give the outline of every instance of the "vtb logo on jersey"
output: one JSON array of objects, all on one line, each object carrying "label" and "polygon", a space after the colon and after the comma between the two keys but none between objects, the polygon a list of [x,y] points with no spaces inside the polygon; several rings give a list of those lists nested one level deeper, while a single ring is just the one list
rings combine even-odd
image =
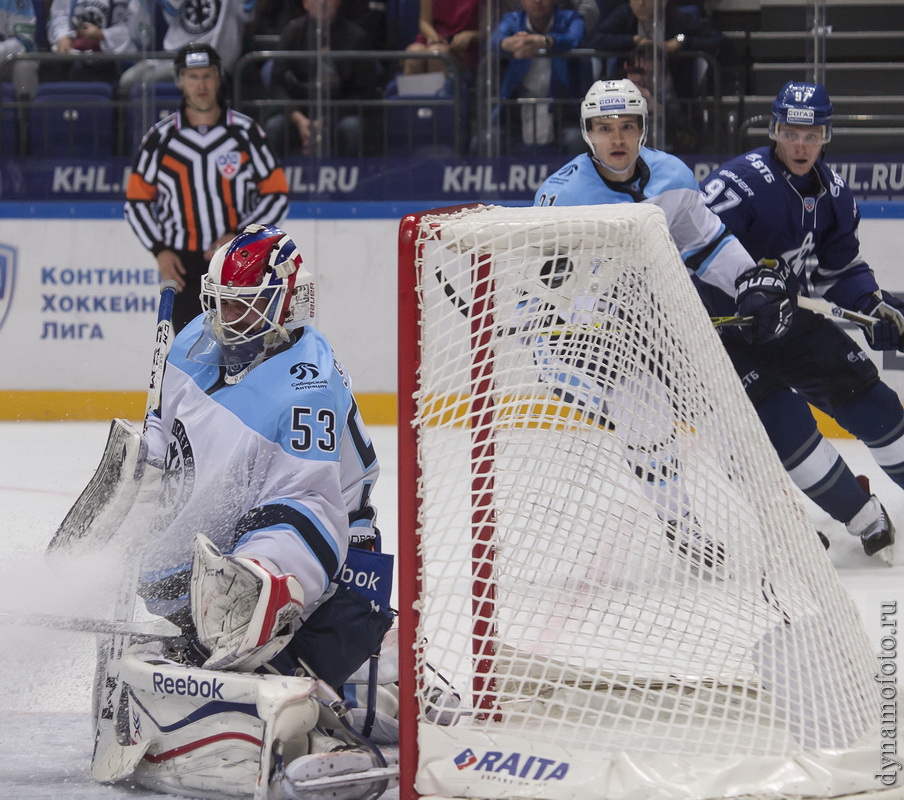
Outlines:
[{"label": "vtb logo on jersey", "polygon": [[231,180],[237,173],[241,164],[241,152],[232,151],[234,152],[225,153],[218,155],[216,159],[216,165],[219,172],[226,179]]}]

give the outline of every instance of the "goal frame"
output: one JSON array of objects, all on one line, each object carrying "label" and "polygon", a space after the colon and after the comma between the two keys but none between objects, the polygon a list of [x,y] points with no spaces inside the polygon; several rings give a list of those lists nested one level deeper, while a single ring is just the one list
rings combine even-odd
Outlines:
[{"label": "goal frame", "polygon": [[[421,473],[419,463],[419,433],[413,424],[419,415],[418,401],[422,330],[420,291],[417,285],[418,261],[424,245],[418,242],[421,223],[425,217],[448,214],[486,206],[477,203],[433,209],[407,215],[400,221],[398,247],[398,514],[399,670],[399,720],[400,800],[413,800],[422,796],[415,787],[419,763],[419,697],[428,684],[416,671],[424,645],[416,640],[420,624],[423,563],[419,551],[420,501],[418,495]],[[484,495],[492,495],[494,487],[491,466],[494,442],[491,434],[473,435],[473,428],[480,429],[479,419],[493,414],[491,392],[475,391],[470,394],[484,399],[469,405],[470,448],[473,465],[470,478],[471,501]],[[489,329],[474,322],[485,315],[480,307],[484,300],[477,286],[488,286],[487,280],[477,280],[467,325],[470,331],[470,377],[464,382],[471,390],[493,380],[481,365],[480,353],[491,346]],[[474,502],[470,513],[472,588],[487,584],[492,568],[483,531],[493,522],[480,516],[493,504]],[[475,714],[484,718],[493,717],[494,695],[491,670],[477,667],[472,686],[458,686],[460,690],[473,692]],[[492,627],[494,594],[477,591],[471,595],[472,634],[480,624]],[[904,797],[904,788],[890,791],[877,785],[876,790],[835,797],[880,797],[886,800]],[[472,275],[487,277],[490,268],[483,257],[471,259]],[[485,654],[478,649],[491,637],[474,635],[471,654],[476,665]]]},{"label": "goal frame", "polygon": [[420,688],[416,672],[416,644],[414,634],[420,621],[417,601],[421,591],[421,562],[417,544],[419,504],[417,498],[417,489],[420,473],[418,462],[418,438],[412,422],[417,418],[417,376],[421,366],[419,345],[421,318],[416,290],[416,261],[419,254],[417,242],[418,228],[423,217],[435,214],[448,214],[472,208],[484,207],[483,203],[471,203],[427,210],[407,215],[400,221],[398,243],[398,558],[398,582],[400,621],[399,632],[399,734],[400,800],[415,800],[420,797],[415,788],[418,759],[417,699]]}]

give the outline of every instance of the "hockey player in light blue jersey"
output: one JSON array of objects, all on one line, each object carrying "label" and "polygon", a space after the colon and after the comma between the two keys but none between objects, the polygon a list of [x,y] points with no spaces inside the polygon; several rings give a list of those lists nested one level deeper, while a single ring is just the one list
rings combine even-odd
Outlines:
[{"label": "hockey player in light blue jersey", "polygon": [[[858,237],[860,213],[847,184],[822,160],[832,132],[833,105],[823,84],[789,81],[773,101],[770,128],[772,144],[731,159],[702,181],[701,188],[706,201],[754,258],[780,258],[787,270],[786,281],[794,294],[821,296],[842,307],[876,316],[881,321],[863,330],[873,350],[904,350],[904,302],[879,288],[871,268],[861,256]],[[880,380],[877,369],[858,344],[831,321],[799,307],[786,337],[763,348],[735,332],[723,331],[724,344],[775,447],[793,480],[812,500],[861,540],[865,553],[887,560],[894,537],[892,522],[862,477],[859,482],[834,448],[820,434],[807,402],[829,415],[867,445],[879,465],[893,481],[904,488],[904,410],[895,392]],[[713,314],[731,313],[725,298],[703,286],[701,291]]]},{"label": "hockey player in light blue jersey", "polygon": [[[350,380],[324,336],[310,324],[315,304],[314,283],[291,239],[278,228],[252,226],[216,252],[201,286],[204,310],[176,339],[167,361],[159,416],[152,417],[147,432],[148,462],[163,467],[162,491],[149,558],[161,567],[156,579],[147,574],[142,589],[151,610],[197,631],[200,646],[209,652],[204,667],[252,669],[269,660],[292,639],[278,636],[319,603],[346,560],[350,543],[371,545],[376,537],[370,495],[379,473],[378,461],[352,395]],[[242,566],[253,562],[254,581],[263,582],[259,603],[270,603],[238,623],[229,604],[240,602],[216,585],[205,586],[201,573],[190,569],[194,561],[222,560]],[[333,685],[341,686],[346,676],[334,660],[318,672]],[[380,624],[369,642],[359,633],[363,662],[380,643]],[[194,608],[188,608],[188,582],[191,574]],[[195,539],[199,534],[208,540],[196,553]],[[330,603],[349,602],[336,593]],[[307,654],[306,663],[317,663],[316,654]],[[385,602],[381,613],[389,625]]]},{"label": "hockey player in light blue jersey", "polygon": [[142,575],[139,590],[149,610],[177,624],[184,633],[173,641],[129,649],[123,657],[123,717],[127,730],[123,753],[100,761],[104,781],[131,773],[143,785],[194,796],[267,796],[267,781],[287,782],[280,797],[306,796],[305,781],[327,773],[341,784],[330,789],[331,798],[377,797],[394,774],[375,748],[356,734],[344,713],[324,729],[323,708],[340,711],[342,686],[378,651],[391,624],[392,556],[380,553],[371,496],[380,465],[352,393],[351,381],[323,334],[310,324],[315,310],[314,282],[291,238],[278,228],[253,224],[216,252],[201,285],[203,313],[178,334],[167,359],[159,412],[151,417],[146,430],[147,464],[162,471],[150,535],[141,543]]},{"label": "hockey player in light blue jersey", "polygon": [[[535,194],[535,206],[643,203],[657,204],[665,214],[672,237],[691,275],[722,296],[731,308],[730,312],[755,317],[754,334],[765,343],[783,335],[793,315],[791,298],[772,268],[756,263],[716,215],[706,205],[689,168],[673,155],[644,147],[648,117],[646,99],[630,80],[594,82],[581,106],[582,133],[590,151],[579,155],[544,181]],[[683,496],[681,468],[673,452],[668,432],[632,431],[637,441],[633,445],[632,469],[644,480],[647,497],[667,523],[668,537],[681,553],[706,563],[721,560],[721,545],[707,541],[700,543],[695,521],[675,513],[675,509],[688,504],[675,500]],[[553,382],[561,380],[558,376],[573,374],[572,365],[559,364],[553,347],[536,336],[535,354],[543,379]],[[618,419],[617,397],[605,396],[595,400],[609,421]],[[744,287],[735,301],[738,283]],[[650,396],[657,396],[655,386],[650,386]]]},{"label": "hockey player in light blue jersey", "polygon": [[[756,268],[753,260],[717,216],[706,207],[690,169],[677,157],[644,146],[648,115],[646,99],[630,80],[596,81],[587,93],[581,107],[582,135],[590,151],[577,156],[545,180],[535,195],[534,205],[583,205],[645,202],[657,205],[665,212],[671,235],[689,270],[703,281],[721,291],[734,310],[735,282],[743,272]],[[791,307],[779,296],[774,305],[760,311],[763,326],[772,325],[772,336],[780,335]]]}]

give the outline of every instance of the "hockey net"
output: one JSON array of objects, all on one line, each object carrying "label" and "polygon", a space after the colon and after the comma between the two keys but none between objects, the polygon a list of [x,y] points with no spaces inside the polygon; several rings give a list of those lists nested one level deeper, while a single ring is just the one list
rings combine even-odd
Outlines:
[{"label": "hockey net", "polygon": [[[403,680],[401,718],[402,796],[576,798],[840,797],[879,789],[879,704],[875,660],[858,614],[838,579],[748,400],[671,240],[661,210],[648,205],[559,208],[468,208],[407,216],[400,227],[400,595]],[[437,687],[437,671],[460,692],[463,705],[452,710]]]}]

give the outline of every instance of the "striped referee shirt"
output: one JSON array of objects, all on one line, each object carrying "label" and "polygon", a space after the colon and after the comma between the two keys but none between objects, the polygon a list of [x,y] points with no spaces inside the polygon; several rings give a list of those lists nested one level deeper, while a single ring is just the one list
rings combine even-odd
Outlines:
[{"label": "striped referee shirt", "polygon": [[278,225],[288,210],[288,188],[285,174],[268,147],[262,129],[251,117],[226,108],[218,123],[208,129],[191,127],[181,110],[163,119],[147,132],[139,148],[127,186],[125,216],[144,246],[156,255],[163,250],[204,252],[222,235],[243,230],[247,224]]}]

